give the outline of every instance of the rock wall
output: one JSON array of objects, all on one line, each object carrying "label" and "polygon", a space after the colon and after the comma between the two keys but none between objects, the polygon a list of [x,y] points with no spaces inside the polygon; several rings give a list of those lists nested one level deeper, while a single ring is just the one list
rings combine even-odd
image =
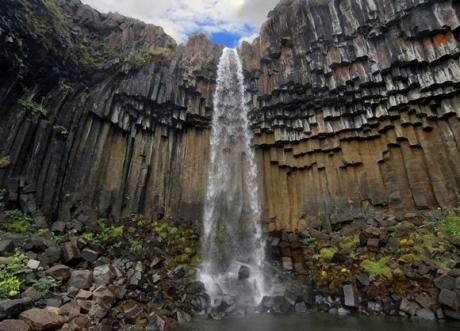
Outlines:
[{"label": "rock wall", "polygon": [[258,38],[251,45],[244,44],[241,51],[244,60],[251,92],[252,120],[265,197],[265,210],[272,229],[280,228],[289,230],[308,227],[335,229],[345,222],[385,215],[398,217],[432,208],[453,208],[460,203],[460,105],[459,88],[460,76],[458,39],[460,2],[454,1],[403,0],[399,1],[377,0],[281,1],[271,13]]},{"label": "rock wall", "polygon": [[[7,0],[1,14],[0,38],[4,51],[0,65],[7,69],[1,73],[0,102],[0,157],[5,161],[0,172],[0,184],[7,189],[10,202],[19,202],[23,209],[48,222],[58,219],[78,227],[101,217],[118,217],[136,213],[157,217],[165,215],[195,220],[200,218],[207,170],[209,137],[207,128],[211,112],[215,69],[221,49],[203,36],[194,37],[185,45],[179,46],[159,28],[113,14],[103,15],[77,1],[47,1],[36,0],[29,2]],[[51,32],[40,33],[30,27],[42,22],[50,25]],[[70,54],[81,53],[81,57],[68,56],[62,49],[71,49]],[[63,18],[62,26],[52,25],[59,18]],[[23,100],[33,100],[34,104],[24,105]],[[53,10],[47,7],[50,3],[56,5]],[[55,46],[55,40],[59,42],[64,48]]]},{"label": "rock wall", "polygon": [[[270,229],[290,230],[308,228],[335,229],[348,222],[386,215],[400,217],[434,208],[453,208],[460,202],[460,125],[458,41],[460,4],[455,1],[402,0],[398,1],[374,0],[293,0],[281,2],[270,14],[253,44],[243,44],[240,51],[244,60],[252,125],[265,202],[265,216]],[[169,215],[179,219],[200,220],[206,181],[209,143],[209,127],[217,62],[222,49],[203,36],[194,37],[187,44],[178,46],[161,28],[115,14],[101,14],[76,0],[3,0],[0,10],[0,186],[7,188],[10,202],[16,202],[41,221],[63,220],[77,227],[98,217],[118,217],[138,212],[157,217]]]}]

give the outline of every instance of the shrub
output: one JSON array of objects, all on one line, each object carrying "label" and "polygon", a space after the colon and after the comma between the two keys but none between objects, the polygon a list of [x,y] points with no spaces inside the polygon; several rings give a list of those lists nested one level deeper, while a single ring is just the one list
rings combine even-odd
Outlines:
[{"label": "shrub", "polygon": [[22,108],[27,111],[44,116],[48,115],[47,114],[47,110],[43,107],[43,105],[36,102],[32,100],[28,99],[23,99],[19,100],[19,103]]}]

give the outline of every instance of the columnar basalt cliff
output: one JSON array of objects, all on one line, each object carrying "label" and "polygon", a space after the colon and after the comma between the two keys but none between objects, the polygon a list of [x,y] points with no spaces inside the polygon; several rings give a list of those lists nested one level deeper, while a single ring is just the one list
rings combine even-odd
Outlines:
[{"label": "columnar basalt cliff", "polygon": [[263,26],[259,37],[251,44],[243,44],[242,51],[252,92],[252,120],[265,195],[266,217],[271,220],[271,229],[336,228],[345,222],[387,215],[401,217],[408,213],[439,207],[452,208],[460,203],[460,110],[459,87],[460,78],[458,37],[460,4],[455,1],[402,0],[398,1],[376,0],[317,1],[294,0],[280,3]]},{"label": "columnar basalt cliff", "polygon": [[193,37],[184,45],[179,46],[159,28],[114,14],[103,15],[77,1],[23,1],[9,0],[1,3],[0,37],[2,44],[0,102],[1,106],[0,137],[0,153],[5,163],[0,171],[0,183],[7,188],[10,200],[20,201],[24,209],[50,221],[57,218],[66,222],[75,221],[83,223],[100,216],[117,218],[134,212],[156,217],[170,215],[179,218],[196,219],[200,218],[207,170],[209,132],[207,128],[210,118],[216,65],[222,48],[213,44],[204,36]]},{"label": "columnar basalt cliff", "polygon": [[[384,215],[397,216],[438,207],[451,208],[460,203],[460,153],[458,33],[460,4],[455,1],[314,0],[281,2],[270,14],[253,44],[243,44],[240,51],[244,61],[253,131],[269,229],[301,229],[312,227],[332,230],[346,222]],[[76,0],[4,0],[0,7],[0,186],[7,189],[9,200],[18,202],[40,222],[61,220],[78,226],[100,217],[118,218],[135,212],[156,217],[168,215],[181,219],[196,220],[201,219],[209,158],[209,129],[217,62],[223,48],[198,35],[179,47],[161,28],[115,14],[101,14]]]}]

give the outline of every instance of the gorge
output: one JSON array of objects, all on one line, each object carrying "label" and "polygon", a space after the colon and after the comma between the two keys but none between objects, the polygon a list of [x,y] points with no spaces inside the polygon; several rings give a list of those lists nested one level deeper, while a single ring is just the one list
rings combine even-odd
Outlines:
[{"label": "gorge", "polygon": [[[0,13],[0,254],[9,260],[19,248],[28,258],[42,263],[26,277],[54,277],[62,305],[78,300],[82,320],[120,330],[129,325],[164,327],[187,321],[192,313],[219,318],[236,313],[224,299],[212,310],[213,285],[224,286],[230,264],[231,278],[236,279],[242,266],[249,268],[250,287],[242,290],[260,302],[259,311],[281,313],[316,309],[336,314],[355,312],[437,320],[460,320],[460,234],[460,71],[459,62],[460,2],[455,0],[282,0],[269,14],[254,42],[244,42],[235,50],[225,49],[200,33],[179,44],[160,27],[114,13],[102,14],[77,0],[1,0]],[[25,275],[19,290],[0,299],[0,319],[28,320],[28,316],[17,317],[34,303],[18,303],[27,283]],[[273,273],[285,280],[285,294],[267,297],[261,270],[265,260],[273,264]],[[66,309],[64,319],[55,325],[78,329]],[[50,294],[34,301],[49,307]],[[219,250],[219,237],[225,239],[226,248]],[[206,280],[208,293],[196,279]],[[88,283],[79,281],[88,270]],[[110,279],[93,277],[101,272]]]}]

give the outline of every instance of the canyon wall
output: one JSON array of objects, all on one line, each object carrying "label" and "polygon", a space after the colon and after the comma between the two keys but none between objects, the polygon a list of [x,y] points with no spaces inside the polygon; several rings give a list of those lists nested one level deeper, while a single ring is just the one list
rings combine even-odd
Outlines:
[{"label": "canyon wall", "polygon": [[[460,111],[458,41],[460,3],[452,1],[401,0],[293,0],[281,2],[270,14],[257,39],[240,47],[248,88],[248,101],[264,197],[265,218],[270,230],[312,227],[333,230],[349,222],[389,216],[403,217],[435,208],[453,208],[460,203]],[[101,217],[119,218],[136,212],[155,217],[170,216],[180,219],[200,220],[205,192],[209,146],[209,129],[217,62],[223,48],[198,35],[179,47],[161,28],[115,14],[101,14],[76,0],[3,0],[0,9],[0,186],[6,188],[10,203],[17,203],[41,222],[61,220],[75,228]]]},{"label": "canyon wall", "polygon": [[456,1],[400,0],[348,0],[314,1],[281,1],[271,13],[258,38],[250,45],[246,43],[242,48],[251,92],[252,120],[266,203],[264,209],[273,229],[279,228],[292,229],[310,227],[334,229],[347,222],[386,215],[401,217],[432,208],[452,208],[460,204],[460,76],[458,39],[459,35],[460,3]]},{"label": "canyon wall", "polygon": [[[201,213],[207,170],[209,139],[208,123],[212,112],[212,92],[215,82],[215,69],[222,47],[213,44],[204,36],[193,37],[184,45],[179,46],[160,28],[114,14],[103,15],[77,1],[23,1],[7,0],[0,14],[2,48],[0,102],[0,156],[3,161],[0,171],[0,183],[7,189],[9,202],[18,202],[23,209],[48,222],[58,219],[77,227],[95,221],[99,216],[117,218],[136,213],[157,217],[168,215],[180,219],[199,220]],[[47,30],[39,29],[43,24]]]}]

